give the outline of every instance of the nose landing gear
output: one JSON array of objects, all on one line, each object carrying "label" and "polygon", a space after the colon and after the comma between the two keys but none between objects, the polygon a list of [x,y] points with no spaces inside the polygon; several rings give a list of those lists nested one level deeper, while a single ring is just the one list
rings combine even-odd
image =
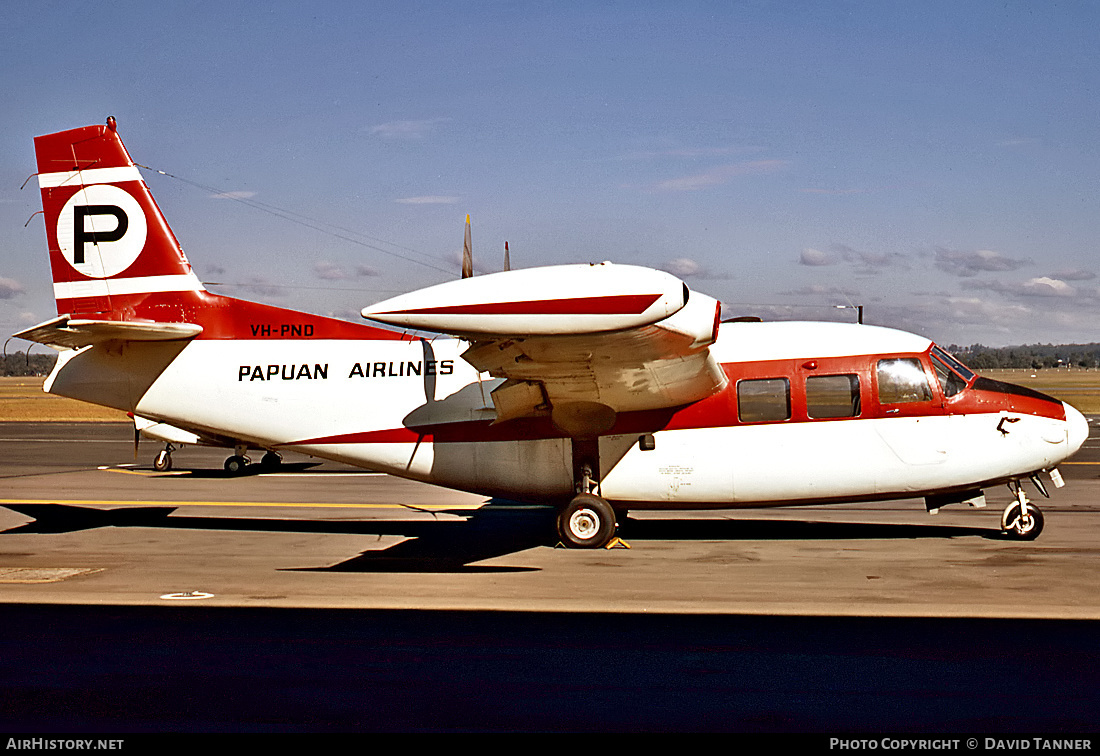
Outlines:
[{"label": "nose landing gear", "polygon": [[1016,501],[1009,505],[1002,514],[1001,527],[1007,536],[1016,540],[1035,540],[1042,531],[1044,524],[1043,514],[1039,508],[1029,502],[1020,481],[1016,480],[1009,483],[1010,488],[1016,497]]},{"label": "nose landing gear", "polygon": [[166,472],[171,470],[172,464],[172,458],[171,454],[174,449],[172,443],[167,443],[164,449],[157,453],[154,459],[153,466],[157,472]]}]

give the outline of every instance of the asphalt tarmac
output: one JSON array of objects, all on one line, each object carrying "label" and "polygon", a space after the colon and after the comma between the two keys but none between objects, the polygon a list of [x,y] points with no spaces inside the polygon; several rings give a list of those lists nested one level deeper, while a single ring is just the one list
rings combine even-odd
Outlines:
[{"label": "asphalt tarmac", "polygon": [[121,424],[3,424],[0,437],[0,727],[28,731],[181,731],[460,730],[898,732],[1090,732],[1100,720],[1100,632],[1100,441],[1094,439],[1062,469],[1067,487],[1032,497],[1046,515],[1046,529],[1036,542],[1009,541],[999,534],[1000,511],[1011,499],[1007,490],[987,491],[988,509],[950,507],[928,516],[921,500],[763,510],[632,513],[619,532],[630,548],[582,552],[554,547],[553,511],[464,494],[291,455],[278,472],[229,476],[220,470],[226,451],[190,447],[176,452],[169,474],[151,470],[158,445],[143,441],[135,463],[131,428]]}]

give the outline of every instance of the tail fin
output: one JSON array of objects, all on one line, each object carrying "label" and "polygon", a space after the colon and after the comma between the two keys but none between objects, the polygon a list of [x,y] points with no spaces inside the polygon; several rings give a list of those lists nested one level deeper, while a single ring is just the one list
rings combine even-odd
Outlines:
[{"label": "tail fin", "polygon": [[145,311],[151,305],[179,305],[204,290],[117,133],[113,116],[105,126],[90,126],[37,137],[34,142],[58,313],[109,320],[129,320],[140,303]]}]

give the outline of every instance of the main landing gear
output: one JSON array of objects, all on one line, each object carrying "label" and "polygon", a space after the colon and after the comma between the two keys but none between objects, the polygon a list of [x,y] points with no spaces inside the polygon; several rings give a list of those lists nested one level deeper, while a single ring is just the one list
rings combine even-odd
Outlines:
[{"label": "main landing gear", "polygon": [[[238,445],[235,449],[235,453],[226,459],[223,466],[225,471],[232,475],[242,474],[251,463],[251,459],[246,454],[248,446]],[[153,468],[158,472],[169,472],[172,468],[172,452],[176,450],[172,443],[167,443],[164,448],[154,457]],[[277,452],[267,451],[260,460],[260,465],[263,470],[268,471],[278,469],[282,462],[282,457]]]},{"label": "main landing gear", "polygon": [[614,510],[607,501],[592,493],[581,493],[576,496],[560,511],[557,522],[557,529],[563,545],[573,548],[599,548],[608,546],[614,537],[617,524]]},{"label": "main landing gear", "polygon": [[[1043,514],[1038,507],[1028,501],[1027,497],[1019,480],[1009,482],[1009,487],[1014,493],[1016,500],[1006,508],[1002,515],[1001,527],[1007,536],[1016,540],[1035,540],[1042,531],[1044,524]],[[1045,494],[1041,484],[1037,484],[1041,492]],[[1037,477],[1032,479],[1038,481]]]},{"label": "main landing gear", "polygon": [[[246,456],[247,447],[243,445],[238,445],[235,449],[235,454],[226,459],[224,466],[225,471],[233,475],[242,474],[251,463],[251,459]],[[276,469],[281,465],[282,461],[281,455],[273,451],[267,451],[260,460],[260,465],[262,469],[270,471]]]},{"label": "main landing gear", "polygon": [[609,548],[617,544],[630,547],[615,536],[617,525],[616,512],[606,500],[591,491],[595,488],[590,465],[582,465],[581,476],[576,486],[578,493],[559,513],[557,520],[557,529],[562,545],[571,548]]}]

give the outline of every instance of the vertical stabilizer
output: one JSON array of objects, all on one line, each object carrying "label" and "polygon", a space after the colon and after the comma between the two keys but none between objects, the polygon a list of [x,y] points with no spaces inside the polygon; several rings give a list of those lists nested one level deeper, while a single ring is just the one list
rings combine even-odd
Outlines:
[{"label": "vertical stabilizer", "polygon": [[106,125],[90,126],[36,137],[34,141],[57,309],[58,313],[90,318],[129,320],[138,304],[150,305],[150,297],[175,309],[204,290],[117,133],[114,118],[109,118]]}]

